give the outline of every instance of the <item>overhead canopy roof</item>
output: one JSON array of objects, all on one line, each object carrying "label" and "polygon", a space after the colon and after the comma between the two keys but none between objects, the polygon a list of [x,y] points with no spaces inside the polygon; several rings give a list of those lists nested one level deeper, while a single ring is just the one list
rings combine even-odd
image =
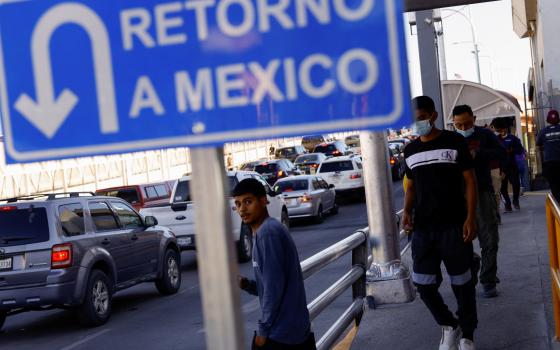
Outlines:
[{"label": "overhead canopy roof", "polygon": [[469,81],[459,80],[447,80],[442,82],[442,98],[446,125],[451,125],[453,121],[452,111],[454,106],[466,104],[472,107],[473,111],[477,118],[476,124],[482,126],[491,122],[493,118],[502,117],[514,117],[516,122],[517,131],[520,132],[520,119],[522,110],[516,98],[509,93],[493,89],[487,86]]}]

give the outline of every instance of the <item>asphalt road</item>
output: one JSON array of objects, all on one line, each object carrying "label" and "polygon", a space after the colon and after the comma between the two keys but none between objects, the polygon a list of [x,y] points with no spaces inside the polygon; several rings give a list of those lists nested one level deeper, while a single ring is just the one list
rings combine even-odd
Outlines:
[{"label": "asphalt road", "polygon": [[[60,350],[83,349],[156,349],[160,350],[185,349],[205,349],[205,332],[202,313],[196,258],[194,252],[183,252],[182,257],[182,287],[178,294],[166,297],[160,296],[152,283],[142,284],[116,294],[113,300],[113,315],[106,325],[97,328],[87,329],[79,325],[71,312],[60,310],[29,312],[12,316],[8,318],[0,335],[0,349],[34,350],[53,349]],[[317,225],[306,222],[298,222],[292,226],[291,232],[302,260],[307,258],[346,237],[355,230],[367,226],[366,205],[358,201],[349,201],[342,206],[337,216],[328,216],[322,224]],[[312,300],[346,272],[350,265],[350,255],[340,259],[306,281],[306,287],[308,302]],[[313,322],[313,327],[318,339],[351,302],[350,291],[344,294]],[[245,326],[245,341],[249,344],[260,313],[260,309],[257,298],[241,292],[241,301]],[[393,188],[396,208],[402,208],[403,192],[400,182],[395,182]],[[240,273],[247,276],[253,276],[251,263],[239,264]]]}]

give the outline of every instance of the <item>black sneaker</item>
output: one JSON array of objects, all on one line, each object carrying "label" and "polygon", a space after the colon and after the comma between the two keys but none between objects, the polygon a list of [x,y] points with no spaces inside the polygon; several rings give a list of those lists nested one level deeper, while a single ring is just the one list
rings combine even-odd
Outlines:
[{"label": "black sneaker", "polygon": [[505,208],[505,213],[511,213],[513,211],[511,205],[507,206]]},{"label": "black sneaker", "polygon": [[519,203],[514,203],[513,206],[516,210],[520,210],[520,206]]},{"label": "black sneaker", "polygon": [[491,298],[499,296],[495,284],[484,284],[483,287],[483,297],[486,298]]}]

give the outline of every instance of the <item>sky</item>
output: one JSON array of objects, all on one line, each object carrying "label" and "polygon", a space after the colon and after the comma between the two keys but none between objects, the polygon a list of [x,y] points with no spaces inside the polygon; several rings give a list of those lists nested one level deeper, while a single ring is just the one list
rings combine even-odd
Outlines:
[{"label": "sky", "polygon": [[[531,65],[530,45],[528,39],[520,39],[514,32],[512,26],[512,17],[511,0],[500,1],[464,6],[452,7],[451,9],[462,12],[465,16],[470,18],[473,25],[477,42],[479,46],[480,67],[482,84],[511,93],[522,103],[523,93],[523,85],[527,80],[528,70]],[[473,51],[471,28],[467,19],[460,15],[442,8],[441,14],[443,21],[444,41],[448,79],[452,80],[460,77],[464,80],[477,82],[475,61]],[[421,88],[417,40],[408,27],[407,37],[412,96],[421,94]]]}]

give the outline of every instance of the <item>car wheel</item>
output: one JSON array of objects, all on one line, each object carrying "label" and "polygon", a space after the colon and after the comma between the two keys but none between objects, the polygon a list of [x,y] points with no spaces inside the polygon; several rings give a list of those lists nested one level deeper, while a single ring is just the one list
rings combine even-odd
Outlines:
[{"label": "car wheel", "polygon": [[319,224],[323,222],[324,220],[323,210],[323,206],[321,205],[320,204],[316,215],[314,218],[315,223]]},{"label": "car wheel", "polygon": [[108,276],[103,272],[99,270],[92,270],[87,283],[84,303],[78,308],[77,313],[79,321],[84,325],[94,327],[102,325],[106,323],[111,315],[112,303],[112,285]]},{"label": "car wheel", "polygon": [[339,211],[339,207],[337,203],[335,202],[331,210],[331,214],[336,215],[337,215]]},{"label": "car wheel", "polygon": [[0,330],[1,330],[4,324],[7,317],[8,310],[0,310]]},{"label": "car wheel", "polygon": [[249,226],[245,224],[241,224],[241,229],[239,241],[237,243],[238,256],[238,260],[241,264],[248,261],[251,260],[252,256],[253,243],[251,230]]},{"label": "car wheel", "polygon": [[286,209],[284,208],[282,211],[281,218],[281,222],[284,227],[289,231],[290,229],[290,221],[288,213]]},{"label": "car wheel", "polygon": [[168,249],[164,255],[162,275],[159,279],[155,281],[156,287],[160,294],[165,295],[171,295],[176,293],[180,289],[181,283],[180,260],[178,253],[172,249]]}]

